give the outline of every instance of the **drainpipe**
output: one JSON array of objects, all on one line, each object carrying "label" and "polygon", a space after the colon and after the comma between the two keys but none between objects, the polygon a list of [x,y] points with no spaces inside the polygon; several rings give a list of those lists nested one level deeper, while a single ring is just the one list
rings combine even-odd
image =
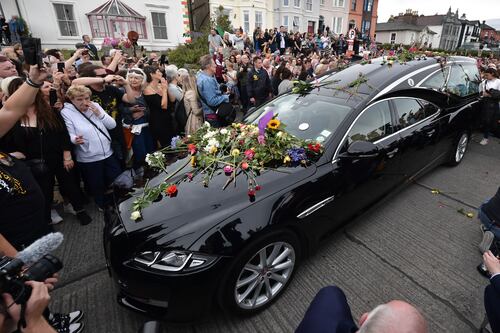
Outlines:
[{"label": "drainpipe", "polygon": [[19,6],[18,0],[15,0],[16,7],[18,12],[18,16],[21,18],[22,18],[22,14]]}]

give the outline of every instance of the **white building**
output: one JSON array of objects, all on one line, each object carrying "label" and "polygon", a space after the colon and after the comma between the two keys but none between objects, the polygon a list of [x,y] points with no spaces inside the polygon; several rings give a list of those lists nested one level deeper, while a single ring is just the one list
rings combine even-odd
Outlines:
[{"label": "white building", "polygon": [[81,36],[85,34],[92,36],[95,44],[99,47],[105,37],[119,38],[126,37],[130,30],[136,31],[140,34],[139,44],[150,50],[162,50],[175,47],[187,40],[183,36],[189,29],[188,15],[186,2],[181,0],[84,0],[1,0],[0,11],[7,19],[14,15],[22,16],[28,25],[33,37],[41,38],[43,48],[74,48],[74,44],[82,41]]},{"label": "white building", "polygon": [[319,0],[320,5],[319,12],[319,28],[322,32],[326,27],[329,27],[331,32],[335,33],[337,35],[343,34],[346,35],[348,30],[348,26],[349,8],[350,0]]},{"label": "white building", "polygon": [[[274,0],[274,20],[273,25],[276,27],[283,26],[287,27],[288,31],[298,32],[307,32],[314,33],[318,30],[319,26],[320,4],[320,0]],[[326,0],[330,2],[334,0]]]},{"label": "white building", "polygon": [[434,41],[434,37],[437,33],[433,31],[427,26],[419,26],[411,24],[398,22],[388,22],[386,23],[377,23],[376,30],[376,41],[382,43],[387,43],[399,45],[400,44],[407,45],[411,45],[415,43],[421,45],[429,45]]},{"label": "white building", "polygon": [[273,27],[273,1],[269,0],[210,0],[209,2],[211,14],[217,13],[220,6],[224,7],[224,12],[229,18],[234,28],[242,28],[250,37],[256,27],[260,27],[263,29]]}]

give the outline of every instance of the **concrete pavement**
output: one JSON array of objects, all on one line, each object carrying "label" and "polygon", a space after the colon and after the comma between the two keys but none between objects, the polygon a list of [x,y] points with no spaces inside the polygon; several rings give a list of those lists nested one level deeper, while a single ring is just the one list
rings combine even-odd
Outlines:
[{"label": "concrete pavement", "polygon": [[[488,146],[479,146],[475,137],[461,165],[455,168],[439,167],[370,212],[360,217],[330,237],[315,254],[303,261],[289,287],[272,307],[251,318],[229,318],[215,311],[206,322],[193,325],[177,326],[167,325],[166,332],[293,332],[315,294],[321,287],[334,284],[345,290],[355,318],[381,303],[394,299],[405,300],[420,308],[430,325],[431,332],[476,332],[484,317],[483,292],[488,281],[477,273],[475,268],[481,260],[477,247],[481,237],[475,209],[486,199],[493,195],[500,184],[500,142],[496,139],[491,140]],[[89,207],[95,222],[82,228],[73,216],[63,215],[65,222],[58,227],[65,235],[65,242],[56,254],[62,259],[65,265],[59,286],[53,293],[52,310],[67,311],[78,308],[86,312],[86,332],[101,333],[134,333],[147,318],[120,307],[116,304],[114,286],[105,269],[102,245],[102,216],[93,207]],[[457,211],[474,212],[472,220]],[[432,194],[430,189],[439,189],[440,194]]]}]

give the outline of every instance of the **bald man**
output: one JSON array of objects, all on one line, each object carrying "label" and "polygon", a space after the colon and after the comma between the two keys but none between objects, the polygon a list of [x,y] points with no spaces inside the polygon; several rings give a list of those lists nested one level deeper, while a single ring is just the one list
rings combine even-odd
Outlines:
[{"label": "bald man", "polygon": [[428,333],[428,328],[426,320],[415,307],[403,301],[394,300],[378,306],[371,311],[362,315],[358,321],[359,327],[355,324],[345,295],[341,289],[335,286],[329,286],[320,290],[311,303],[302,321],[296,331],[296,333],[394,333]]}]

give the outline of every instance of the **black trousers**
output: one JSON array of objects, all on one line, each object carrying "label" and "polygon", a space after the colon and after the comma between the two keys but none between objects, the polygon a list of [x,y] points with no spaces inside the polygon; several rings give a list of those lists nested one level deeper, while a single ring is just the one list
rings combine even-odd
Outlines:
[{"label": "black trousers", "polygon": [[64,168],[62,162],[48,161],[47,164],[48,168],[48,172],[42,175],[34,176],[39,185],[43,193],[45,201],[44,214],[47,223],[51,223],[51,210],[54,197],[54,187],[56,177],[62,193],[67,196],[75,211],[77,212],[84,209],[83,205],[84,201],[80,188],[76,181],[75,169],[73,169],[68,172]]}]

